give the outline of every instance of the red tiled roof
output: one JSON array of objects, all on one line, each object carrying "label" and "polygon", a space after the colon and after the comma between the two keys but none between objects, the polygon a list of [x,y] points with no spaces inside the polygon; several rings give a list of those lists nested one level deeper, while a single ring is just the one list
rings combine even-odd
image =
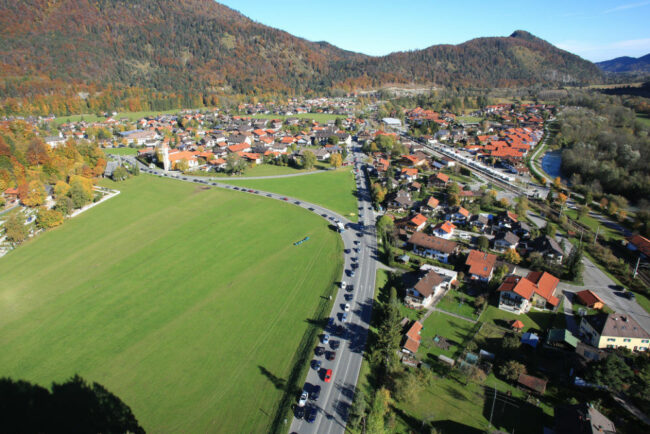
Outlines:
[{"label": "red tiled roof", "polygon": [[427,206],[431,207],[432,208],[436,208],[439,204],[439,200],[433,197],[430,197],[427,202]]},{"label": "red tiled roof", "polygon": [[486,278],[490,276],[497,259],[496,255],[475,250],[471,250],[466,260],[465,264],[469,266],[469,273],[475,275]]},{"label": "red tiled roof", "polygon": [[413,217],[410,221],[412,223],[416,226],[419,226],[427,222],[427,218],[421,214],[417,214],[417,215]]},{"label": "red tiled roof", "polygon": [[602,299],[596,294],[590,290],[584,290],[576,293],[577,298],[586,306],[592,306],[597,303],[604,303]]},{"label": "red tiled roof", "polygon": [[640,252],[647,256],[650,256],[650,240],[640,235],[636,235],[628,238],[628,242],[635,246]]}]

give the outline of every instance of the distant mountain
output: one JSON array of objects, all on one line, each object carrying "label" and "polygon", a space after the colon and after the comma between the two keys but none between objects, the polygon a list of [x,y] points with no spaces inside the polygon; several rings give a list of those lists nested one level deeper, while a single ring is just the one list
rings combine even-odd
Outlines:
[{"label": "distant mountain", "polygon": [[339,88],[349,89],[374,87],[390,83],[409,83],[444,86],[455,85],[483,87],[501,87],[537,84],[587,84],[601,80],[601,73],[593,64],[558,48],[524,31],[517,31],[509,37],[479,38],[457,45],[436,45],[426,49],[374,57],[343,50],[324,42],[311,42],[253,21],[227,7],[210,0],[169,0],[147,1],[115,0],[0,0],[0,97],[23,96],[70,89],[72,83],[103,87],[113,84],[180,93],[234,93],[258,95],[270,92],[301,93]]},{"label": "distant mountain", "polygon": [[637,58],[625,56],[609,60],[596,63],[597,66],[603,71],[609,73],[620,73],[643,74],[650,74],[650,54],[645,55],[645,56]]}]

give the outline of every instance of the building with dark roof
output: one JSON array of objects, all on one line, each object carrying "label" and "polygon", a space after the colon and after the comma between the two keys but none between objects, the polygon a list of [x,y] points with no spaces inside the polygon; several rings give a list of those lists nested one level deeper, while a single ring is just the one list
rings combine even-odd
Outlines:
[{"label": "building with dark roof", "polygon": [[626,314],[618,313],[612,314],[601,314],[585,316],[580,323],[580,331],[585,342],[597,348],[608,348],[612,349],[623,347],[633,351],[647,351],[650,344],[650,334],[643,329],[640,324]]},{"label": "building with dark roof", "polygon": [[589,404],[581,403],[582,404],[561,406],[555,408],[555,434],[613,434],[617,432],[614,423]]}]

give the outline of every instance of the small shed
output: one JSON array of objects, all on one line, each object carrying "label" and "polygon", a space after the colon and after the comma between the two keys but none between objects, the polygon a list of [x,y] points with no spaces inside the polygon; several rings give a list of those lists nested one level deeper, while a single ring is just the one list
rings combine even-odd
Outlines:
[{"label": "small shed", "polygon": [[546,387],[548,381],[531,375],[525,374],[520,374],[518,380],[518,384],[524,388],[532,391],[539,394],[544,394]]},{"label": "small shed", "polygon": [[438,358],[440,361],[450,366],[454,366],[455,365],[455,361],[452,359],[448,357],[443,355],[439,355]]},{"label": "small shed", "polygon": [[539,336],[534,333],[528,332],[522,336],[521,341],[522,344],[528,345],[534,348],[536,348],[539,342]]},{"label": "small shed", "polygon": [[589,308],[596,309],[601,309],[604,307],[604,303],[602,299],[596,294],[590,290],[584,290],[576,293],[577,300],[582,304]]},{"label": "small shed", "polygon": [[546,343],[553,346],[565,347],[572,350],[576,348],[578,343],[578,339],[567,329],[560,329],[554,328],[549,330],[547,338]]}]

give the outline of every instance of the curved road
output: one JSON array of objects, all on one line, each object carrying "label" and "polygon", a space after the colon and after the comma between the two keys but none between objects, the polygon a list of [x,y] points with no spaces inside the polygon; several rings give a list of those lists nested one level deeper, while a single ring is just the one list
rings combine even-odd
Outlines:
[{"label": "curved road", "polygon": [[[316,417],[312,423],[293,417],[289,432],[308,433],[343,433],[347,422],[348,410],[352,402],[360,370],[371,318],[377,268],[375,222],[376,216],[372,208],[371,196],[362,163],[365,157],[357,148],[352,156],[355,162],[355,180],[357,188],[359,223],[354,223],[336,213],[321,206],[283,195],[226,184],[212,178],[188,176],[149,168],[131,157],[123,157],[132,164],[138,164],[142,171],[149,174],[254,194],[291,203],[318,214],[332,222],[341,221],[347,229],[341,234],[344,245],[344,270],[341,281],[346,283],[347,289],[338,291],[330,315],[332,322],[324,332],[331,336],[328,345],[318,344],[329,352],[335,351],[335,360],[329,361],[323,356],[313,358],[321,361],[322,365],[318,371],[310,368],[303,388],[309,392],[316,384],[321,386],[320,396],[317,401],[309,400],[307,405],[315,409]],[[322,172],[317,171],[298,174],[258,177],[262,179],[297,176]],[[343,308],[347,302],[350,306],[347,321],[342,321]],[[332,369],[331,382],[324,382],[324,376],[326,369]],[[338,326],[342,326],[344,333],[336,334]],[[339,343],[337,349],[332,348],[333,342]]]}]

